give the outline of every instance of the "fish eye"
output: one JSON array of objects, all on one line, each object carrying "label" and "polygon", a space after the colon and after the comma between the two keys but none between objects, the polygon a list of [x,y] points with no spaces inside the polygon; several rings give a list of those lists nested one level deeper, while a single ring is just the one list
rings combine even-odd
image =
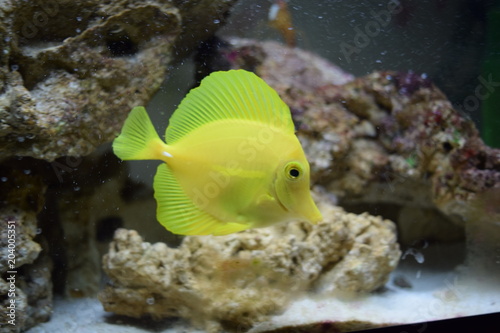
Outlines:
[{"label": "fish eye", "polygon": [[303,173],[302,170],[301,166],[297,163],[292,162],[288,164],[287,164],[285,168],[285,172],[287,177],[292,180],[295,180],[299,178],[302,174]]},{"label": "fish eye", "polygon": [[293,178],[295,178],[299,177],[300,173],[300,171],[299,170],[295,168],[291,168],[289,171],[289,175]]}]

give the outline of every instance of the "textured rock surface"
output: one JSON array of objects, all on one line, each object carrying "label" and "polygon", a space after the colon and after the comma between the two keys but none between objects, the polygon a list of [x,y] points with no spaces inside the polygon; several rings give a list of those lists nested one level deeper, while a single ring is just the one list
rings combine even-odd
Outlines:
[{"label": "textured rock surface", "polygon": [[106,311],[134,317],[150,316],[157,319],[168,317],[183,317],[212,332],[218,332],[223,327],[230,329],[246,329],[274,314],[281,312],[290,300],[312,289],[320,291],[331,290],[370,292],[381,286],[387,281],[388,275],[396,266],[400,255],[393,222],[366,214],[358,216],[331,205],[324,196],[319,204],[326,221],[316,226],[303,223],[292,223],[274,228],[257,229],[221,237],[186,237],[179,248],[170,248],[162,243],[151,244],[144,242],[137,232],[119,229],[102,264],[111,281],[99,297]]},{"label": "textured rock surface", "polygon": [[[344,194],[348,199],[360,196],[373,201],[383,199],[388,201],[405,203],[412,202],[424,205],[434,205],[442,212],[451,218],[465,216],[472,198],[490,188],[500,186],[500,151],[484,145],[473,123],[456,112],[443,94],[425,77],[410,73],[379,72],[353,81],[341,87],[330,85],[318,90],[315,95],[325,102],[322,109],[306,106],[294,117],[302,129],[303,138],[313,146],[333,136],[341,141],[330,144],[329,161],[319,158],[324,151],[310,150],[313,166],[320,183],[325,183],[325,177],[330,189]],[[328,129],[320,126],[321,120],[328,122]],[[320,133],[322,140],[310,140]],[[339,124],[338,119],[350,119],[343,124]],[[414,191],[407,191],[413,188],[412,183],[417,185]],[[333,167],[337,172],[331,173]]]},{"label": "textured rock surface", "polygon": [[[124,0],[106,1],[91,0],[79,1],[58,0],[42,1],[7,1],[0,1],[0,189],[0,228],[1,234],[0,273],[6,279],[8,222],[14,220],[16,228],[16,272],[17,330],[21,331],[49,319],[52,309],[52,280],[56,291],[68,296],[82,296],[96,294],[100,279],[100,251],[118,225],[131,226],[142,221],[154,220],[154,199],[148,195],[149,201],[138,199],[146,190],[120,177],[116,159],[110,169],[109,159],[92,156],[83,160],[80,156],[90,154],[98,145],[113,140],[132,106],[147,103],[164,79],[169,64],[192,51],[200,41],[210,37],[223,21],[234,0],[206,1],[174,1],[162,0],[145,2]],[[1,305],[7,305],[9,286],[0,280]],[[138,207],[146,207],[151,214],[142,214],[142,219],[130,212]]]},{"label": "textured rock surface", "polygon": [[[204,57],[198,59],[198,70],[208,75],[210,71],[235,69],[241,68],[258,73],[269,85],[278,90],[285,90],[290,88],[310,91],[328,84],[342,85],[353,80],[354,76],[346,72],[322,58],[310,52],[297,48],[290,48],[280,43],[271,41],[257,41],[248,39],[232,38],[227,41],[217,39],[213,39],[205,43],[205,48],[201,50]],[[294,95],[292,90],[289,95]]]},{"label": "textured rock surface", "polygon": [[[376,206],[377,211],[398,222],[401,226],[404,241],[410,244],[421,239],[451,241],[464,239],[463,221],[481,219],[500,222],[500,213],[490,203],[500,190],[500,150],[485,146],[472,122],[455,111],[445,95],[424,76],[413,73],[376,72],[365,77],[353,79],[347,74],[338,74],[335,78],[320,72],[324,68],[327,73],[331,65],[325,66],[309,53],[300,53],[276,43],[231,39],[231,44],[221,48],[217,54],[227,68],[251,68],[274,88],[291,108],[301,142],[311,164],[313,181],[337,196],[341,204],[354,211],[362,212]],[[418,217],[408,212],[417,210],[424,210]],[[477,214],[478,205],[488,208]],[[297,65],[300,56],[302,65]]]},{"label": "textured rock surface", "polygon": [[42,233],[48,240],[52,256],[55,260],[54,280],[57,292],[68,297],[94,297],[99,289],[101,278],[101,258],[108,250],[107,246],[112,239],[114,231],[119,227],[133,228],[144,227],[143,236],[149,239],[171,242],[175,238],[165,232],[163,227],[157,223],[155,213],[155,204],[151,189],[130,179],[127,164],[121,163],[110,150],[96,152],[81,159],[56,161],[58,166],[57,173],[49,169],[54,174],[46,174],[46,181],[50,181],[46,196],[45,210],[38,217]]},{"label": "textured rock surface", "polygon": [[79,156],[89,154],[99,145],[114,138],[131,108],[146,103],[165,78],[168,63],[174,60],[176,54],[186,54],[195,47],[197,42],[209,37],[221,24],[234,0],[214,1],[110,1],[87,0],[83,1],[52,0],[47,2],[29,1],[1,1],[0,6],[0,42],[3,52],[0,56],[0,158],[14,155],[34,157],[51,161],[60,156]]},{"label": "textured rock surface", "polygon": [[[34,325],[39,322],[48,320],[52,306],[52,286],[51,277],[52,261],[43,250],[47,250],[46,243],[42,248],[43,239],[38,235],[37,215],[44,205],[44,195],[46,188],[40,176],[31,173],[31,169],[22,167],[15,160],[0,167],[0,180],[1,184],[0,199],[0,267],[0,296],[2,309],[6,309],[11,300],[15,300],[15,318],[7,317],[3,310],[0,325],[0,332],[20,332]],[[15,319],[15,325],[7,324],[10,319]],[[17,181],[22,182],[24,186],[18,186]]]},{"label": "textured rock surface", "polygon": [[[148,239],[161,240],[174,245],[179,242],[156,221],[154,200],[151,189],[130,179],[127,165],[122,163],[109,151],[99,151],[83,158],[73,159],[59,159],[51,163],[31,158],[13,158],[0,164],[0,272],[3,278],[0,282],[1,305],[6,306],[9,301],[6,279],[8,270],[16,270],[16,296],[17,314],[16,329],[22,331],[50,318],[52,310],[52,294],[54,288],[55,293],[67,297],[95,297],[101,282],[101,258],[107,251],[115,229],[119,227],[136,228],[147,226],[142,235]],[[9,266],[9,225],[15,225],[15,268]],[[6,324],[3,319],[0,324]]]}]

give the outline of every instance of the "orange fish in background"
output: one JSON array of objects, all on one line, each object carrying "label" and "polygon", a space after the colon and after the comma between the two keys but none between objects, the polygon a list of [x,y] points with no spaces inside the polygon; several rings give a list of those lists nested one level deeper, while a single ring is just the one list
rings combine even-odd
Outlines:
[{"label": "orange fish in background", "polygon": [[284,0],[276,0],[274,4],[272,4],[269,10],[268,17],[269,22],[270,26],[277,30],[281,34],[285,41],[288,46],[292,47],[296,47],[296,37],[294,27],[293,27],[291,14],[288,8],[287,2]]}]

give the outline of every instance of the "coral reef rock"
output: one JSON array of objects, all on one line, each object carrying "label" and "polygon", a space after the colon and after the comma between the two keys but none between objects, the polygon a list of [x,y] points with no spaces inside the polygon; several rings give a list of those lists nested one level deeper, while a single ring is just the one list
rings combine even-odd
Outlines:
[{"label": "coral reef rock", "polygon": [[[325,65],[313,55],[299,52],[274,42],[262,42],[234,38],[216,54],[228,68],[251,68],[275,89],[290,107],[298,131],[298,135],[310,162],[313,181],[336,195],[341,205],[351,211],[360,212],[376,207],[377,212],[395,221],[400,225],[402,240],[408,244],[421,239],[445,241],[463,240],[465,221],[500,221],[500,214],[489,198],[499,197],[495,193],[500,191],[500,150],[485,145],[472,121],[455,110],[444,94],[424,75],[414,73],[378,72],[355,79],[329,64]],[[408,212],[422,210],[418,217]]]},{"label": "coral reef rock", "polygon": [[[46,187],[41,178],[28,167],[22,167],[16,160],[11,163],[0,167],[0,180],[2,188],[0,195],[0,271],[2,278],[0,282],[0,301],[3,311],[0,326],[0,332],[20,332],[41,322],[49,319],[52,307],[52,283],[51,279],[52,263],[46,252],[47,244],[39,233],[37,222],[37,215],[43,207]],[[17,180],[26,185],[18,186]],[[8,306],[15,305],[12,312]]]},{"label": "coral reef rock", "polygon": [[[169,64],[184,57],[195,48],[199,42],[210,37],[222,24],[234,0],[203,1],[147,1],[121,0],[101,1],[95,0],[75,1],[61,0],[39,1],[19,1],[8,0],[0,2],[0,160],[0,226],[1,236],[0,267],[2,278],[0,285],[1,304],[6,307],[11,299],[7,271],[16,271],[16,331],[23,331],[51,317],[53,280],[56,291],[68,296],[89,296],[97,291],[100,279],[100,255],[98,248],[109,242],[116,224],[130,225],[115,212],[121,207],[124,213],[136,206],[123,197],[134,197],[123,183],[108,182],[113,175],[106,174],[106,163],[94,165],[95,158],[83,159],[79,156],[90,154],[100,144],[111,141],[118,133],[130,109],[134,106],[147,103],[165,78]],[[144,219],[154,219],[153,198],[149,197],[147,205],[152,214]],[[114,194],[114,201],[98,196],[107,190]],[[10,247],[11,231],[15,231],[15,251]],[[0,331],[12,329],[2,320]],[[115,195],[124,189],[123,196]],[[15,260],[9,261],[15,253]]]},{"label": "coral reef rock", "polygon": [[[100,286],[102,257],[107,251],[115,230],[119,227],[134,228],[141,223],[149,225],[142,235],[148,239],[160,240],[172,243],[172,235],[165,232],[163,227],[156,222],[155,203],[151,189],[130,179],[128,165],[122,162],[109,150],[99,150],[87,156],[70,162],[73,168],[53,175],[46,194],[45,209],[38,217],[40,229],[49,242],[51,254],[55,261],[53,278],[56,292],[67,297],[91,297],[96,295]],[[70,161],[57,160],[62,171],[65,162]],[[50,176],[46,174],[45,180],[49,182]],[[157,236],[151,237],[154,232]],[[38,161],[43,164],[48,162]]]},{"label": "coral reef rock", "polygon": [[29,157],[17,157],[9,159],[0,164],[0,268],[1,275],[0,292],[2,306],[7,306],[12,298],[8,296],[10,287],[8,271],[15,271],[16,301],[16,329],[22,331],[50,318],[52,310],[52,292],[67,297],[95,297],[100,287],[101,279],[101,262],[115,231],[118,227],[133,228],[149,225],[142,235],[150,239],[176,245],[180,241],[156,222],[155,205],[152,189],[131,179],[129,175],[128,164],[120,162],[110,150],[99,150],[82,158],[61,158],[51,163]]},{"label": "coral reef rock", "polygon": [[11,1],[0,2],[0,44],[3,51],[0,57],[0,120],[0,159],[12,155],[33,157],[52,161],[59,156],[79,156],[89,154],[100,144],[110,141],[115,137],[132,106],[146,104],[164,79],[167,72],[167,65],[177,57],[187,54],[198,42],[210,37],[221,24],[234,0],[208,1],[103,1],[94,0],[80,1],[56,0],[43,2],[39,1]]},{"label": "coral reef rock", "polygon": [[198,71],[206,72],[206,65],[210,64],[209,72],[219,70],[244,69],[258,73],[267,83],[280,91],[291,88],[310,91],[328,84],[342,85],[353,80],[354,76],[313,53],[297,48],[290,48],[278,42],[270,41],[257,41],[249,39],[231,38],[226,41],[218,39],[211,40],[212,44],[204,46],[212,51],[199,60]]},{"label": "coral reef rock", "polygon": [[211,332],[217,332],[223,329],[244,331],[272,315],[283,311],[289,301],[311,290],[319,292],[334,291],[370,292],[382,286],[387,280],[389,274],[397,265],[400,255],[393,222],[366,214],[358,215],[345,212],[322,196],[319,206],[324,216],[324,222],[314,226],[306,223],[291,223],[271,228],[249,230],[225,236],[186,237],[178,248],[171,248],[163,243],[145,243],[136,231],[118,228],[108,254],[104,256],[103,267],[111,280],[99,296],[106,311],[133,317],[151,316],[156,319],[171,317],[183,317]]}]

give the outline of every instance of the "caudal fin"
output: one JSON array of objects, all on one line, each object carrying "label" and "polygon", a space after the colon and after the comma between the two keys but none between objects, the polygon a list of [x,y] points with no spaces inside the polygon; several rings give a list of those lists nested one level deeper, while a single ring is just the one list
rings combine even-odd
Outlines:
[{"label": "caudal fin", "polygon": [[162,159],[162,153],[165,145],[158,135],[144,107],[138,106],[131,110],[125,122],[120,135],[113,141],[113,151],[121,160],[143,160]]}]

